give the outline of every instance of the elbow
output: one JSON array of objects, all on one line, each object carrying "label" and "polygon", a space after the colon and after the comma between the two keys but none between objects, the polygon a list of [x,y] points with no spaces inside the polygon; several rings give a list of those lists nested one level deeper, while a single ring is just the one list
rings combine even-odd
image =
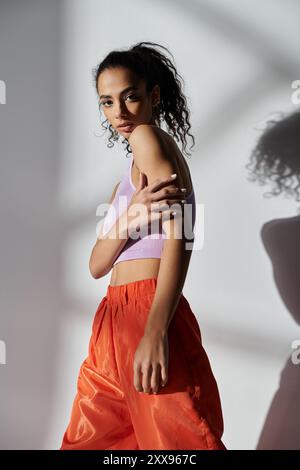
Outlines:
[{"label": "elbow", "polygon": [[103,277],[107,274],[108,274],[111,268],[112,267],[103,266],[98,263],[93,262],[92,259],[91,259],[89,263],[89,269],[91,276],[95,279],[99,279]]},{"label": "elbow", "polygon": [[90,268],[90,272],[91,276],[95,279],[98,279],[102,277],[101,273],[100,273],[97,271]]},{"label": "elbow", "polygon": [[89,270],[91,275],[94,279],[98,279],[102,276],[99,275],[99,271],[90,260],[89,265]]}]

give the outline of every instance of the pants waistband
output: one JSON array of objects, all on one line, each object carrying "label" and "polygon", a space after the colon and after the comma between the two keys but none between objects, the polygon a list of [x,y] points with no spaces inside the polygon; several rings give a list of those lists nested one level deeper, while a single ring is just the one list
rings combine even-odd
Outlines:
[{"label": "pants waistband", "polygon": [[145,279],[139,280],[132,282],[115,286],[108,284],[106,296],[108,301],[113,302],[120,302],[123,304],[129,303],[127,302],[134,297],[138,298],[148,296],[154,293],[156,289],[157,282],[157,278],[149,278]]}]

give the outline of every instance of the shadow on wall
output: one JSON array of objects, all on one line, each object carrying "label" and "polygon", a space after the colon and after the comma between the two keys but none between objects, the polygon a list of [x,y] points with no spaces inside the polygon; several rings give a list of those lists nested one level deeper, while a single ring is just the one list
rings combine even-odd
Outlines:
[{"label": "shadow on wall", "polygon": [[47,435],[53,403],[54,380],[57,366],[57,340],[62,311],[68,308],[68,300],[63,290],[62,241],[66,239],[69,228],[65,226],[58,202],[60,118],[60,67],[62,2],[58,0],[15,2],[2,0],[0,7],[0,40],[1,78],[6,84],[6,101],[0,107],[1,170],[0,175],[1,199],[1,245],[0,249],[1,267],[0,323],[1,338],[6,344],[6,362],[1,367],[1,389],[0,412],[1,419],[0,444],[1,449],[41,449]]},{"label": "shadow on wall", "polygon": [[[260,138],[247,166],[252,171],[250,179],[259,181],[259,185],[273,183],[274,187],[268,196],[277,195],[284,193],[289,197],[293,197],[300,202],[300,110],[276,121],[269,121],[267,128]],[[272,220],[264,224],[261,230],[261,236],[263,244],[272,264],[274,280],[279,293],[286,307],[296,323],[300,325],[300,291],[299,287],[300,271],[300,214],[294,217]],[[300,389],[300,365],[293,361],[294,355],[289,355],[280,375],[279,387],[274,396],[268,411],[257,445],[257,450],[300,449],[300,409],[297,405]]]}]

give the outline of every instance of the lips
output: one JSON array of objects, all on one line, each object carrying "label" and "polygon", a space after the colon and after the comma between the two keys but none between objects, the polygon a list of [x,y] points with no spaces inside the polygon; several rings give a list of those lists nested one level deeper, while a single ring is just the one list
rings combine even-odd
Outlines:
[{"label": "lips", "polygon": [[122,127],[130,125],[134,124],[133,123],[129,121],[125,121],[119,125],[118,126],[118,127]]},{"label": "lips", "polygon": [[132,123],[125,123],[127,124],[119,125],[118,128],[121,129],[126,132],[130,131],[133,128],[134,124]]}]

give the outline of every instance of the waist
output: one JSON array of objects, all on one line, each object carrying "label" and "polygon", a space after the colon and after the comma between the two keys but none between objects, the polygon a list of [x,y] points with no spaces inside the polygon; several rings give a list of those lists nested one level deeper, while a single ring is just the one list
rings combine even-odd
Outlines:
[{"label": "waist", "polygon": [[146,278],[144,279],[113,286],[108,284],[106,295],[108,301],[112,303],[115,302],[126,304],[135,297],[135,298],[139,299],[145,297],[153,296],[155,292],[157,283],[157,278]]},{"label": "waist", "polygon": [[156,278],[158,275],[160,264],[160,258],[151,258],[145,259],[134,259],[125,261],[121,261],[114,266],[112,272],[109,286],[115,286],[137,281],[149,278]]}]

